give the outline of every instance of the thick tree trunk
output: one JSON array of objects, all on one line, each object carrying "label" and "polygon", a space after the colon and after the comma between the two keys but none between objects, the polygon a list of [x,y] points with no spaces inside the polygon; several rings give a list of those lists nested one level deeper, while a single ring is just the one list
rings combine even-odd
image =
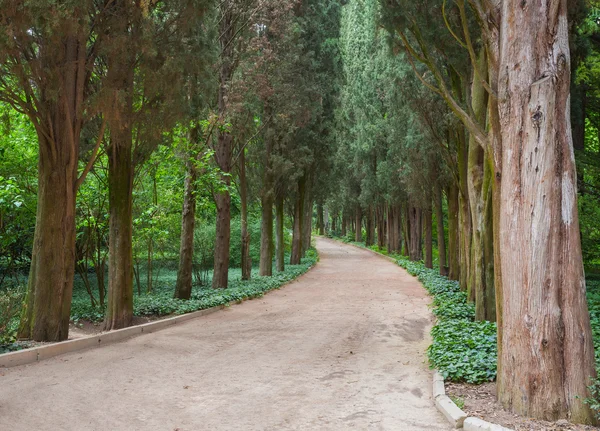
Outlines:
[{"label": "thick tree trunk", "polygon": [[109,168],[108,182],[109,188],[110,225],[109,230],[109,283],[107,309],[105,319],[105,330],[120,329],[131,325],[133,321],[133,262],[132,245],[133,223],[132,212],[133,168],[131,147],[132,143],[131,128],[120,129],[121,123],[116,121],[120,124],[111,125],[111,143],[108,150]]},{"label": "thick tree trunk", "polygon": [[345,237],[347,233],[347,218],[345,214],[346,213],[342,213],[341,227],[341,231],[340,233],[341,237]]},{"label": "thick tree trunk", "polygon": [[453,280],[459,280],[460,276],[460,254],[458,212],[458,187],[454,184],[449,187],[448,194],[448,228],[449,232],[448,241],[448,251],[447,255],[449,263],[449,278]]},{"label": "thick tree trunk", "polygon": [[[495,294],[493,280],[493,252],[485,245],[487,241],[491,242],[492,228],[491,208],[493,168],[486,150],[472,133],[469,137],[467,181],[470,207],[472,231],[471,244],[470,270],[467,296],[475,301],[476,320],[485,320],[496,321]],[[487,122],[488,96],[480,79],[473,79],[471,95],[473,111],[479,124],[484,128]],[[478,65],[481,71],[487,69],[487,59],[484,51],[481,52]],[[482,78],[487,80],[487,75]]]},{"label": "thick tree trunk", "polygon": [[439,260],[439,269],[441,275],[448,275],[448,270],[446,256],[446,245],[444,227],[443,204],[442,192],[441,187],[437,181],[434,187],[434,200],[437,229],[437,236]]},{"label": "thick tree trunk", "polygon": [[374,218],[373,209],[370,205],[367,210],[366,227],[366,238],[365,242],[366,246],[370,246],[374,244],[375,221]]},{"label": "thick tree trunk", "polygon": [[[222,180],[225,186],[214,195],[217,212],[213,275],[212,288],[227,288],[230,251],[231,221],[231,197],[228,190],[231,182],[230,177],[232,159],[233,139],[229,131],[224,128],[219,131],[217,146],[215,150],[215,158],[217,165],[222,172]],[[221,49],[221,60],[219,74],[218,104],[219,120],[223,125],[227,122],[228,106],[228,93],[234,70],[234,46],[233,41],[236,35],[234,11],[229,1],[221,3],[223,14],[220,23],[220,34],[219,41]]]},{"label": "thick tree trunk", "polygon": [[273,250],[274,246],[273,241],[273,194],[271,190],[262,196],[261,203],[262,216],[261,221],[261,236],[260,261],[259,276],[272,276],[273,260]]},{"label": "thick tree trunk", "polygon": [[[133,233],[132,200],[134,169],[132,156],[133,142],[133,109],[134,59],[132,53],[125,48],[118,46],[109,59],[107,75],[107,84],[114,95],[114,104],[108,117],[108,123],[110,131],[110,144],[107,150],[108,162],[109,212],[109,276],[107,308],[105,318],[105,330],[121,329],[133,324],[133,266],[132,237]],[[110,27],[113,34],[121,36],[128,33],[132,18],[125,1],[115,2],[115,20]]]},{"label": "thick tree trunk", "polygon": [[298,187],[294,209],[293,231],[292,246],[290,261],[290,265],[295,265],[300,264],[302,252],[302,231],[304,214],[305,188],[305,179],[303,178],[298,181]]},{"label": "thick tree trunk", "polygon": [[542,0],[520,8],[507,1],[502,4],[501,46],[498,86],[501,140],[501,193],[499,249],[502,274],[503,330],[499,376],[502,383],[499,399],[505,407],[522,415],[550,420],[566,418],[573,422],[593,423],[593,414],[583,401],[589,394],[587,387],[595,374],[593,345],[586,298],[578,219],[575,166],[571,133],[569,109],[570,61],[566,0]]},{"label": "thick tree trunk", "polygon": [[428,268],[433,268],[433,256],[432,233],[432,213],[431,209],[424,209],[423,212],[423,218],[425,238],[425,266]]},{"label": "thick tree trunk", "polygon": [[59,55],[50,57],[42,55],[42,67],[57,72],[60,91],[46,99],[44,90],[38,103],[45,108],[46,116],[40,118],[37,127],[39,150],[38,175],[38,200],[35,229],[27,293],[19,328],[19,337],[32,339],[36,341],[61,341],[68,338],[68,334],[75,263],[75,198],[78,185],[77,173],[81,127],[83,123],[83,102],[86,83],[86,55],[85,34],[67,34],[65,29],[65,36],[57,45],[47,50],[53,52],[52,48],[60,49]]},{"label": "thick tree trunk", "polygon": [[318,202],[317,206],[317,210],[318,224],[317,228],[318,228],[319,235],[324,236],[325,234],[325,225],[324,208],[322,204]]},{"label": "thick tree trunk", "polygon": [[[228,274],[230,250],[230,241],[231,229],[230,225],[231,217],[231,195],[226,191],[215,194],[215,200],[217,212],[216,227],[216,236],[214,256],[214,264],[212,284],[212,288],[227,288],[228,282]],[[229,188],[229,180],[227,176],[222,179]]]},{"label": "thick tree trunk", "polygon": [[251,280],[251,275],[252,265],[250,257],[250,234],[248,228],[248,188],[246,174],[246,166],[245,149],[242,148],[239,156],[240,170],[239,181],[240,179],[241,221],[241,256],[242,276],[242,280]]},{"label": "thick tree trunk", "polygon": [[192,291],[193,277],[193,261],[194,241],[195,219],[196,206],[195,187],[197,176],[196,168],[192,160],[186,162],[186,176],[184,190],[184,198],[182,214],[182,224],[178,271],[174,297],[180,299],[190,299]]},{"label": "thick tree trunk", "polygon": [[410,227],[409,254],[410,260],[415,261],[423,260],[422,242],[423,236],[422,237],[423,229],[423,219],[422,215],[423,211],[419,208],[411,207],[409,211]]},{"label": "thick tree trunk", "polygon": [[404,223],[402,223],[402,228],[404,233],[403,248],[403,255],[410,258],[410,246],[411,232],[411,228],[410,223],[411,225],[410,209],[408,204],[406,204],[404,213],[405,211]]},{"label": "thick tree trunk", "polygon": [[385,247],[386,229],[385,216],[386,212],[383,205],[379,205],[376,209],[377,221],[377,241],[379,249],[383,249]]},{"label": "thick tree trunk", "polygon": [[[75,263],[75,202],[76,160],[71,160],[78,151],[78,147],[71,146],[66,139],[52,143],[62,147],[56,154],[58,160],[51,156],[49,149],[50,144],[46,142],[44,136],[39,136],[40,154],[38,169],[38,200],[33,248],[26,301],[22,316],[19,334],[20,338],[30,338],[37,341],[61,341],[68,338],[69,321]],[[55,131],[64,130],[69,124],[59,123]]]},{"label": "thick tree trunk", "polygon": [[355,242],[361,242],[362,240],[362,210],[360,206],[361,205],[357,205],[355,209]]},{"label": "thick tree trunk", "polygon": [[313,201],[311,195],[310,184],[307,179],[305,192],[304,211],[304,215],[302,229],[302,252],[301,257],[305,257],[306,251],[311,247],[313,215]]},{"label": "thick tree trunk", "polygon": [[278,272],[283,272],[285,268],[284,258],[285,256],[284,228],[284,203],[283,194],[279,193],[276,197],[275,203],[276,221],[276,267]]}]

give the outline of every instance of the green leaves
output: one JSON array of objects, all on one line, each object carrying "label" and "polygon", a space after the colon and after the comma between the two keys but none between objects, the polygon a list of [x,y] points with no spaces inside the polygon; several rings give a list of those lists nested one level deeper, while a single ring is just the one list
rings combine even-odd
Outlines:
[{"label": "green leaves", "polygon": [[[269,291],[280,287],[284,284],[296,278],[307,271],[317,262],[318,256],[315,250],[309,250],[306,257],[300,265],[286,266],[285,271],[281,273],[276,273],[271,277],[255,277],[248,281],[243,281],[239,279],[230,280],[228,288],[223,290],[207,287],[196,290],[192,295],[192,299],[187,300],[173,299],[173,285],[165,284],[161,286],[155,286],[154,292],[144,295],[134,297],[134,316],[158,316],[177,315],[228,304],[231,302],[260,297]],[[91,306],[84,292],[82,296],[76,292],[72,303],[71,320],[75,322],[82,320],[94,322],[101,322],[104,318],[105,309]]]},{"label": "green leaves", "polygon": [[411,274],[418,278],[433,297],[433,312],[438,320],[431,332],[433,342],[427,351],[431,367],[438,369],[443,374],[444,378],[452,381],[472,383],[476,384],[494,380],[497,372],[497,328],[495,323],[489,322],[474,322],[475,312],[474,305],[468,302],[466,293],[461,291],[458,282],[450,280],[440,274],[435,270],[429,269],[419,262],[412,262],[404,258],[400,258],[396,261]]}]

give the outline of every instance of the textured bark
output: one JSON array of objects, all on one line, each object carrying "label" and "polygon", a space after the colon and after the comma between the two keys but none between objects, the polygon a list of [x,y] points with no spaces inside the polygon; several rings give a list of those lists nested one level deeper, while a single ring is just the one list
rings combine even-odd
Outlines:
[{"label": "textured bark", "polygon": [[370,246],[374,244],[375,223],[373,209],[370,205],[367,210],[366,225],[366,237],[365,242],[366,246]]},{"label": "textured bark", "polygon": [[379,205],[376,209],[377,231],[377,243],[379,248],[382,249],[385,247],[386,230],[385,213],[385,209],[383,205]]},{"label": "textured bark", "polygon": [[260,261],[259,276],[271,276],[272,274],[274,245],[273,240],[273,195],[271,190],[261,198],[261,210],[262,214],[261,223],[261,236]]},{"label": "textured bark", "polygon": [[239,156],[240,172],[239,176],[240,184],[241,217],[241,256],[242,276],[242,280],[250,280],[251,278],[252,263],[250,257],[250,242],[251,240],[248,228],[248,188],[246,174],[246,166],[245,149],[242,148]]},{"label": "textured bark", "polygon": [[362,210],[361,208],[358,204],[355,209],[355,241],[357,242],[361,242],[362,240]]},{"label": "textured bark", "polygon": [[298,181],[298,187],[294,209],[293,231],[292,246],[290,261],[290,265],[295,265],[300,264],[302,252],[302,230],[304,213],[305,189],[305,179],[303,178]]},{"label": "textured bark", "polygon": [[423,239],[423,216],[422,218],[423,211],[419,208],[411,206],[409,210],[409,226],[410,224],[409,233],[409,258],[413,261],[418,261],[423,259],[422,241]]},{"label": "textured bark", "polygon": [[[491,159],[487,153],[488,149],[483,147],[472,133],[469,137],[468,160],[468,186],[472,231],[468,289],[467,294],[469,298],[475,302],[476,320],[486,320],[495,321],[496,317],[494,284],[493,283],[493,251],[488,247],[492,233],[492,207],[491,203],[492,193],[492,182],[493,168],[491,164]],[[477,121],[483,129],[487,123],[488,97],[480,79],[473,79],[471,95],[473,111]],[[480,70],[486,70],[487,66],[486,54],[482,51],[478,63]],[[487,74],[483,78],[487,80]]]},{"label": "textured bark", "polygon": [[433,268],[433,258],[432,235],[432,213],[431,209],[424,209],[423,212],[424,236],[425,236],[425,266],[428,268]]},{"label": "textured bark", "polygon": [[449,232],[448,243],[448,252],[447,254],[449,262],[449,278],[453,280],[458,280],[460,276],[460,254],[459,237],[458,208],[458,188],[454,185],[450,185],[448,192],[448,228]]},{"label": "textured bark", "polygon": [[[134,168],[132,157],[133,143],[133,98],[135,54],[123,46],[115,46],[109,56],[107,72],[107,85],[113,97],[114,103],[107,118],[110,132],[110,144],[107,150],[108,161],[109,211],[109,274],[107,308],[105,319],[105,330],[111,330],[130,326],[133,321],[133,267],[132,238],[133,232],[132,199]],[[134,16],[125,1],[121,0],[114,3],[114,16],[110,21],[110,32],[116,37],[129,37],[129,30]]]},{"label": "textured bark", "polygon": [[510,2],[503,2],[502,11],[498,88],[501,142],[501,194],[499,249],[502,272],[503,330],[499,376],[502,383],[498,398],[505,407],[522,415],[550,420],[566,418],[573,422],[593,423],[593,414],[583,401],[588,395],[587,385],[595,374],[593,345],[586,299],[577,207],[576,178],[569,110],[570,60],[566,0],[527,2],[526,7],[516,7]]},{"label": "textured bark", "polygon": [[276,221],[276,267],[278,272],[284,271],[285,267],[284,259],[285,253],[284,230],[284,203],[283,194],[279,193],[276,197],[275,203]]},{"label": "textured bark", "polygon": [[197,177],[196,167],[190,159],[186,164],[186,176],[184,190],[184,198],[182,214],[182,224],[178,271],[174,297],[180,299],[190,299],[192,291],[193,277],[193,261],[194,239],[196,203],[195,190],[195,184]]},{"label": "textured bark", "polygon": [[439,260],[439,269],[441,275],[448,275],[448,270],[446,256],[446,245],[444,227],[443,204],[442,192],[441,187],[437,181],[434,187],[434,201],[437,229],[437,236]]},{"label": "textured bark", "polygon": [[322,204],[318,202],[317,207],[317,212],[318,222],[317,220],[318,226],[317,226],[319,234],[319,235],[324,236],[325,234],[325,225],[324,208]]},{"label": "textured bark", "polygon": [[39,149],[38,176],[38,203],[27,294],[20,322],[19,337],[42,341],[61,341],[68,338],[69,323],[75,263],[75,198],[78,185],[77,173],[84,93],[87,80],[84,67],[86,58],[85,37],[82,33],[69,33],[65,28],[65,35],[56,46],[46,47],[50,55],[42,55],[41,65],[44,70],[57,71],[53,82],[60,91],[47,98],[44,90],[37,104],[39,120],[36,126]]},{"label": "textured bark", "polygon": [[[216,231],[212,288],[227,288],[230,251],[231,222],[231,197],[228,190],[231,182],[230,176],[232,161],[233,139],[227,128],[221,128],[219,131],[215,156],[216,164],[223,173],[222,180],[225,186],[214,195],[217,210]],[[236,33],[234,10],[231,6],[230,1],[221,2],[221,8],[224,12],[220,22],[220,33],[219,42],[221,50],[221,58],[219,74],[218,106],[219,120],[223,125],[227,122],[228,106],[228,94],[234,70],[234,40]]]},{"label": "textured bark", "polygon": [[307,179],[305,189],[304,212],[302,230],[302,252],[301,257],[305,257],[306,252],[311,246],[312,235],[313,211],[313,201],[311,196],[310,183]]},{"label": "textured bark", "polygon": [[131,128],[119,128],[123,125],[117,119],[117,124],[112,125],[109,120],[111,135],[111,144],[108,150],[109,168],[108,182],[109,186],[109,206],[110,210],[109,233],[109,284],[106,316],[105,317],[105,330],[119,329],[129,326],[133,323],[133,260],[132,245],[133,223],[132,212],[133,168],[131,148],[132,142]]},{"label": "textured bark", "polygon": [[341,225],[341,236],[344,237],[346,236],[347,232],[347,218],[345,214],[343,212],[342,216]]}]

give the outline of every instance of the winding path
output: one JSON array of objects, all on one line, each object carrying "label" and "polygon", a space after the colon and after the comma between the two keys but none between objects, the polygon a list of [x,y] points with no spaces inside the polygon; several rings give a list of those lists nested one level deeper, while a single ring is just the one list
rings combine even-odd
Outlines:
[{"label": "winding path", "polygon": [[286,287],[255,300],[157,332],[99,348],[65,355],[31,365],[0,370],[0,430],[163,430],[167,431],[260,430],[449,430],[449,425],[434,406],[431,393],[431,372],[427,369],[425,353],[431,321],[427,296],[423,288],[400,267],[370,252],[324,239],[317,239],[321,260],[314,269]]}]

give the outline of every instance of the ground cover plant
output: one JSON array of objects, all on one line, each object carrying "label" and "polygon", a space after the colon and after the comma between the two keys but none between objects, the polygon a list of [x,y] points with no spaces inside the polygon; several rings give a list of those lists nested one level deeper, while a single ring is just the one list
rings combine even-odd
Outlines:
[{"label": "ground cover plant", "polygon": [[[225,289],[214,289],[210,287],[211,273],[207,285],[198,287],[194,291],[190,300],[184,300],[173,298],[173,285],[176,279],[176,271],[167,269],[162,271],[154,284],[154,289],[150,292],[135,292],[134,297],[134,317],[161,317],[184,314],[217,306],[226,305],[232,302],[260,297],[269,291],[278,288],[308,271],[318,261],[318,255],[316,249],[309,249],[299,265],[288,265],[283,272],[274,272],[274,276],[258,277],[258,268],[254,268],[252,280],[242,280],[240,268],[230,270],[229,288]],[[12,289],[0,295],[0,306],[2,311],[0,315],[0,353],[21,349],[28,345],[15,343],[18,326],[18,315],[23,297],[23,289]],[[81,280],[75,284],[71,313],[71,321],[76,325],[85,321],[95,323],[101,323],[105,317],[105,307],[93,306]]]}]

